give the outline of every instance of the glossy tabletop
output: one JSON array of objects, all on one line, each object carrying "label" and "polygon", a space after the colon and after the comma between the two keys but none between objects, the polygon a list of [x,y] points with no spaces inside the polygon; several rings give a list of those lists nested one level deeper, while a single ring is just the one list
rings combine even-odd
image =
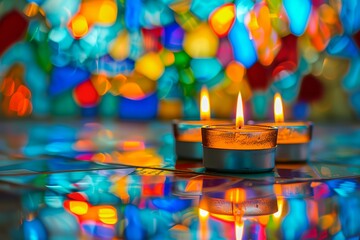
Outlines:
[{"label": "glossy tabletop", "polygon": [[357,239],[360,235],[360,188],[360,125],[327,125],[315,124],[314,138],[311,148],[312,154],[309,162],[300,164],[277,164],[273,172],[257,174],[230,174],[206,171],[200,161],[177,159],[174,153],[174,141],[170,122],[125,122],[105,121],[37,122],[20,121],[0,123],[0,239],[214,239]]}]

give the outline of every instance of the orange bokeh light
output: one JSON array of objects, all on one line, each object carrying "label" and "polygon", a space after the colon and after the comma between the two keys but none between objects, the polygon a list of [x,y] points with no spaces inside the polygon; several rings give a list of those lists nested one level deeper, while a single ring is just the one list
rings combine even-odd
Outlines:
[{"label": "orange bokeh light", "polygon": [[232,61],[227,65],[226,70],[225,69],[226,74],[233,82],[238,83],[242,81],[245,73],[245,69],[243,65],[235,61]]},{"label": "orange bokeh light", "polygon": [[11,78],[5,78],[3,81],[2,86],[1,84],[0,93],[1,91],[4,96],[12,96],[10,95],[14,94],[15,90],[15,81]]},{"label": "orange bokeh light", "polygon": [[105,24],[111,24],[115,22],[116,21],[117,13],[117,7],[115,2],[113,1],[103,1],[99,9],[98,19],[98,22]]},{"label": "orange bokeh light", "polygon": [[0,85],[0,92],[2,96],[1,103],[2,108],[2,112],[7,116],[12,117],[16,116],[21,117],[25,116],[30,115],[33,109],[32,105],[31,100],[32,95],[30,89],[23,84],[24,67],[19,64],[14,64],[9,70],[3,79],[2,83]]},{"label": "orange bokeh light", "polygon": [[117,8],[116,1],[112,0],[89,0],[85,1],[82,1],[80,8],[79,13],[84,16],[89,24],[89,25],[98,24],[104,24],[109,25],[115,23],[117,16],[118,9]]},{"label": "orange bokeh light", "polygon": [[92,75],[91,80],[92,83],[99,95],[102,96],[106,94],[111,88],[111,84],[109,80],[108,79],[107,75],[103,73],[101,73],[97,75]]}]

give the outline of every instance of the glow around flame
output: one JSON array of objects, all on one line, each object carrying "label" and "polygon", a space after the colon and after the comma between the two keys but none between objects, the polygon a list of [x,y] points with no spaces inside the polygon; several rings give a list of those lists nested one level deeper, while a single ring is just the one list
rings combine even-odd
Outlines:
[{"label": "glow around flame", "polygon": [[274,112],[275,122],[278,123],[284,122],[284,119],[283,108],[281,95],[278,93],[276,93],[274,97]]},{"label": "glow around flame", "polygon": [[244,127],[244,119],[243,106],[241,94],[239,91],[237,101],[236,118],[236,129],[238,129],[242,127],[243,125]]},{"label": "glow around flame", "polygon": [[209,97],[208,88],[207,90],[206,86],[203,86],[201,90],[200,108],[200,116],[201,120],[209,120],[210,118],[211,113],[210,112],[210,106]]}]

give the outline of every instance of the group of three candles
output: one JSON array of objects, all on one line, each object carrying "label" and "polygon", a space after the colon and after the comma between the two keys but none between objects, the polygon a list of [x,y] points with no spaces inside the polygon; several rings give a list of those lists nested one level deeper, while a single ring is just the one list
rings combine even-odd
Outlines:
[{"label": "group of three candles", "polygon": [[207,89],[203,87],[201,91],[201,121],[174,121],[173,127],[176,144],[175,148],[178,158],[187,159],[202,159],[204,167],[209,170],[225,172],[243,173],[272,171],[275,166],[275,160],[278,162],[302,162],[307,161],[309,154],[309,146],[312,136],[312,122],[284,122],[282,103],[280,94],[275,94],[274,103],[274,110],[275,122],[266,122],[258,123],[252,122],[248,125],[244,125],[243,108],[241,94],[238,95],[236,113],[236,120],[235,124],[229,122],[224,120],[214,120],[210,119],[210,107]]}]

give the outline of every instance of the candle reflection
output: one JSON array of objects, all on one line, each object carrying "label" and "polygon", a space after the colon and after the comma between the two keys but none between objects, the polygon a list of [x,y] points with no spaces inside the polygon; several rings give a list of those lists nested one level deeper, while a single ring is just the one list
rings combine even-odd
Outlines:
[{"label": "candle reflection", "polygon": [[235,218],[235,232],[236,240],[241,240],[243,236],[244,224],[244,223],[241,218],[241,216],[239,216]]},{"label": "candle reflection", "polygon": [[199,208],[199,239],[204,240],[208,239],[208,224],[209,212],[203,209]]}]

